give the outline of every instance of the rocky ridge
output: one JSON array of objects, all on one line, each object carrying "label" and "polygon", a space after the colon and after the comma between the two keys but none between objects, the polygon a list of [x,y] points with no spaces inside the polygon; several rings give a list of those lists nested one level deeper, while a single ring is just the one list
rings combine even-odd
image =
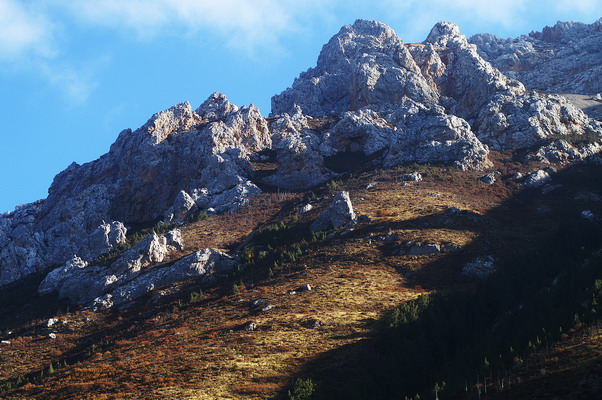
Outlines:
[{"label": "rocky ridge", "polygon": [[515,38],[504,39],[491,34],[477,34],[470,38],[470,42],[476,45],[481,56],[506,75],[519,80],[532,90],[557,93],[574,93],[594,95],[602,92],[602,81],[599,77],[602,72],[602,18],[591,24],[572,22],[559,22],[551,27],[546,27],[540,32],[535,32]]},{"label": "rocky ridge", "polygon": [[[183,222],[200,212],[215,213],[231,212],[245,205],[248,198],[262,192],[258,185],[265,183],[287,189],[305,189],[331,180],[340,173],[329,161],[337,157],[354,157],[375,167],[390,167],[414,162],[447,164],[462,170],[490,168],[489,150],[516,150],[536,147],[533,156],[569,162],[594,155],[601,150],[600,145],[573,145],[565,141],[551,148],[550,140],[578,135],[602,136],[602,126],[562,97],[529,92],[520,81],[506,76],[482,57],[453,23],[437,23],[422,45],[407,46],[390,28],[380,22],[359,20],[342,28],[322,49],[316,66],[301,74],[288,89],[272,98],[272,118],[264,118],[256,107],[236,107],[223,94],[213,93],[196,111],[186,102],[156,114],[140,129],[122,131],[108,153],[85,165],[73,164],[55,177],[46,200],[26,205],[0,217],[0,287],[29,275],[54,267],[40,288],[41,293],[54,291],[76,303],[121,304],[156,287],[197,274],[202,276],[215,267],[205,267],[206,259],[226,270],[235,262],[227,255],[205,248],[166,267],[169,253],[184,246],[173,236],[152,234],[108,266],[93,264],[96,259],[127,240],[130,225],[153,222]],[[256,181],[251,160],[260,158],[259,151],[274,149],[279,166],[273,174]],[[341,205],[346,222],[356,220],[349,199],[342,194],[332,203]],[[341,225],[329,215],[316,222],[316,228]]]}]

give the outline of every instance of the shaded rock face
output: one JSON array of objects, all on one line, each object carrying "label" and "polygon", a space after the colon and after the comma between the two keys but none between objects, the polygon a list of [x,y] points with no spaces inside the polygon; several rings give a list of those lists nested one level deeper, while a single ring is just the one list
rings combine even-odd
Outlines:
[{"label": "shaded rock face", "polygon": [[602,81],[599,77],[602,73],[602,18],[592,24],[569,22],[559,22],[552,27],[546,27],[540,32],[535,32],[513,39],[503,39],[491,34],[477,34],[470,38],[470,42],[476,45],[480,55],[505,74],[521,81],[530,89],[558,93],[576,93],[593,95],[602,92]]},{"label": "shaded rock face", "polygon": [[74,163],[55,177],[45,201],[28,205],[0,219],[0,286],[53,265],[62,265],[74,254],[89,262],[124,240],[126,232],[124,224],[157,220],[166,216],[180,221],[199,209],[212,207],[219,212],[231,211],[245,204],[248,197],[258,194],[260,190],[249,181],[252,171],[248,158],[249,154],[271,147],[271,137],[267,123],[255,106],[238,108],[230,103],[223,94],[215,93],[195,111],[186,102],[154,115],[140,129],[122,131],[108,153],[95,161],[81,165]]}]

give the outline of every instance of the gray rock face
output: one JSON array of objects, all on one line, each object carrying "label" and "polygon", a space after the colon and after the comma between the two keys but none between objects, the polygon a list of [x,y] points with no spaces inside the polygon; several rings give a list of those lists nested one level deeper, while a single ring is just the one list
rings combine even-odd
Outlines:
[{"label": "gray rock face", "polygon": [[272,114],[292,113],[295,104],[301,107],[305,114],[322,117],[359,109],[365,106],[396,102],[406,96],[422,103],[431,104],[438,102],[438,94],[428,84],[420,74],[418,67],[401,40],[392,29],[381,23],[374,21],[358,20],[352,25],[344,26],[323,48],[319,56],[317,66],[301,74],[292,87],[272,98]]},{"label": "gray rock face", "polygon": [[356,217],[348,192],[343,191],[335,195],[328,209],[321,214],[311,225],[310,228],[312,232],[322,231],[326,230],[339,228],[345,226],[351,225],[355,223]]},{"label": "gray rock face", "polygon": [[249,181],[252,171],[248,158],[248,154],[271,147],[271,137],[267,123],[255,106],[239,108],[229,103],[224,95],[215,93],[195,111],[186,102],[154,115],[145,125],[135,131],[123,130],[108,153],[97,160],[83,165],[73,164],[55,177],[46,200],[28,206],[0,219],[0,286],[52,265],[62,265],[74,254],[89,262],[123,240],[126,232],[123,223],[146,222],[163,218],[182,220],[199,209],[212,207],[219,212],[231,211],[245,204],[248,197],[258,194],[260,190]]},{"label": "gray rock face", "polygon": [[589,118],[579,109],[574,106],[563,97],[555,95],[523,94],[510,96],[506,95],[497,95],[481,110],[477,124],[479,132],[478,136],[480,140],[489,145],[492,149],[501,150],[507,149],[514,150],[531,146],[549,137],[559,135],[565,136],[592,133],[602,135],[601,124]]},{"label": "gray rock face", "polygon": [[539,162],[550,163],[566,163],[588,159],[602,151],[602,145],[599,143],[587,143],[580,146],[574,146],[564,140],[558,140],[540,148],[534,153],[528,155],[528,158]]},{"label": "gray rock face", "polygon": [[[166,267],[157,266],[133,280],[114,288],[111,292],[103,296],[109,298],[113,304],[118,306],[144,295],[153,289],[164,287],[172,283],[184,280],[193,277],[198,277],[203,278],[198,282],[204,285],[208,285],[214,283],[228,273],[232,271],[236,263],[235,260],[226,254],[216,250],[206,248],[198,251],[177,261],[173,265]],[[100,300],[104,297],[100,295]]]},{"label": "gray rock face", "polygon": [[530,89],[556,93],[576,93],[593,95],[602,91],[602,81],[600,77],[602,70],[602,18],[592,24],[569,22],[559,22],[552,27],[546,27],[540,32],[535,32],[513,39],[503,39],[491,34],[477,34],[470,38],[470,42],[476,44],[480,55],[509,77],[517,78]]},{"label": "gray rock face", "polygon": [[45,237],[44,232],[37,232],[35,228],[35,222],[38,217],[43,206],[44,201],[39,201],[34,203],[18,206],[14,212],[0,215],[0,287],[2,283],[10,283],[36,272],[42,269],[42,262],[46,250]]},{"label": "gray rock face", "polygon": [[[268,183],[287,189],[308,188],[328,181],[337,175],[324,166],[324,155],[320,152],[321,135],[309,128],[310,119],[301,113],[301,109],[297,107],[293,115],[285,114],[269,125],[273,134],[272,138],[277,155],[279,166],[277,172],[268,179]],[[327,153],[333,153],[329,149]]]},{"label": "gray rock face", "polygon": [[95,259],[102,254],[111,249],[115,246],[126,241],[127,230],[123,223],[116,221],[109,223],[107,223],[103,222],[89,237],[89,246],[90,252],[87,256],[91,259]]},{"label": "gray rock face", "polygon": [[75,256],[63,266],[51,271],[42,282],[38,290],[41,293],[57,292],[60,297],[68,299],[77,304],[91,304],[94,299],[126,284],[138,285],[140,276],[144,274],[146,267],[154,266],[169,259],[169,254],[174,251],[183,249],[180,231],[175,230],[163,235],[152,234],[148,236],[139,243],[125,252],[116,260],[108,266],[91,265],[79,257]]},{"label": "gray rock face", "polygon": [[[436,24],[423,44],[406,46],[389,27],[377,22],[358,20],[352,25],[343,27],[323,48],[316,66],[301,74],[288,89],[272,98],[272,114],[283,114],[280,120],[271,126],[281,169],[270,182],[291,189],[301,189],[327,181],[333,174],[325,166],[326,158],[340,154],[357,154],[374,158],[374,163],[386,167],[414,162],[452,165],[462,169],[483,169],[491,165],[487,157],[490,148],[497,150],[515,150],[533,146],[548,138],[558,135],[602,134],[602,127],[562,97],[528,92],[520,81],[506,76],[482,57],[475,45],[469,43],[454,24],[443,22]],[[320,130],[312,129],[310,115],[314,120],[335,119],[332,127]]]},{"label": "gray rock face", "polygon": [[66,298],[75,303],[98,308],[109,308],[116,305],[120,305],[137,298],[156,288],[160,288],[192,277],[202,277],[201,284],[212,283],[232,270],[236,263],[234,259],[226,254],[212,249],[203,249],[182,258],[169,266],[162,266],[170,259],[170,252],[183,249],[180,232],[175,230],[161,236],[154,234],[149,236],[137,245],[122,254],[118,259],[108,266],[90,265],[79,257],[75,256],[63,266],[51,271],[39,287],[39,293],[57,292],[61,298]]},{"label": "gray rock face", "polygon": [[[602,137],[602,125],[588,117],[562,97],[528,92],[516,78],[525,79],[531,89],[540,84],[555,90],[575,84],[585,91],[601,92],[599,76],[602,20],[590,25],[566,23],[508,42],[488,35],[476,36],[471,44],[453,23],[438,22],[421,45],[406,45],[388,26],[374,21],[359,20],[343,28],[322,49],[315,67],[301,74],[288,89],[272,99],[274,118],[264,119],[255,106],[237,108],[223,94],[214,93],[195,110],[186,102],[154,115],[138,130],[123,130],[107,154],[92,162],[81,165],[74,163],[54,178],[48,198],[0,216],[0,286],[49,267],[62,266],[49,275],[47,287],[77,293],[76,285],[101,294],[98,304],[113,304],[125,297],[104,287],[118,282],[98,281],[97,266],[84,265],[125,240],[126,224],[163,220],[184,221],[200,211],[211,213],[235,211],[262,191],[254,184],[250,159],[261,159],[257,152],[267,149],[275,149],[279,169],[264,182],[287,189],[305,189],[328,181],[340,175],[328,167],[337,156],[359,157],[380,168],[416,162],[452,165],[462,170],[489,168],[489,150],[516,150],[535,147],[530,157],[543,162],[569,162],[593,156],[602,150],[599,143],[575,146],[568,136]],[[344,226],[356,220],[348,196],[339,194],[330,209],[311,226],[315,230]],[[122,259],[121,270],[139,273],[168,255],[151,252],[148,259]],[[66,275],[77,277],[78,283],[51,283]],[[572,81],[556,79],[561,75],[572,76]],[[71,259],[75,253],[81,261]]]}]

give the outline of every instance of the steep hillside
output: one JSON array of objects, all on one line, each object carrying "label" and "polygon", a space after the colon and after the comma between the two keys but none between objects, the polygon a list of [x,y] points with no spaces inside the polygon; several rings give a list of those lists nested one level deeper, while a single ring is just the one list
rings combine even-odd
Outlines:
[{"label": "steep hillside", "polygon": [[[467,398],[490,396],[564,395],[560,384],[546,389],[550,378],[536,379],[534,366],[542,366],[561,382],[581,382],[585,366],[593,366],[582,395],[598,395],[598,362],[590,362],[581,346],[597,347],[602,289],[602,168],[602,125],[583,98],[575,105],[561,95],[536,93],[498,69],[449,22],[437,23],[422,45],[406,45],[387,25],[361,19],[344,27],[322,48],[316,66],[301,74],[290,87],[273,97],[271,117],[263,117],[255,106],[237,107],[216,92],[196,109],[186,102],[156,114],[139,129],[122,131],[108,153],[86,165],[73,164],[55,178],[47,198],[0,216],[0,398],[32,399],[240,399]],[[578,25],[570,40],[598,32]]]}]

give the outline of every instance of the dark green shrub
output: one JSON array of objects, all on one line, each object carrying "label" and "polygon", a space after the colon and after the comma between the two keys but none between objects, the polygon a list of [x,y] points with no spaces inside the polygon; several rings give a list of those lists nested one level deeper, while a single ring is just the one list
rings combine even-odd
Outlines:
[{"label": "dark green shrub", "polygon": [[316,389],[316,385],[311,378],[303,379],[298,378],[295,382],[292,391],[288,391],[288,396],[289,400],[308,400],[312,399]]}]

